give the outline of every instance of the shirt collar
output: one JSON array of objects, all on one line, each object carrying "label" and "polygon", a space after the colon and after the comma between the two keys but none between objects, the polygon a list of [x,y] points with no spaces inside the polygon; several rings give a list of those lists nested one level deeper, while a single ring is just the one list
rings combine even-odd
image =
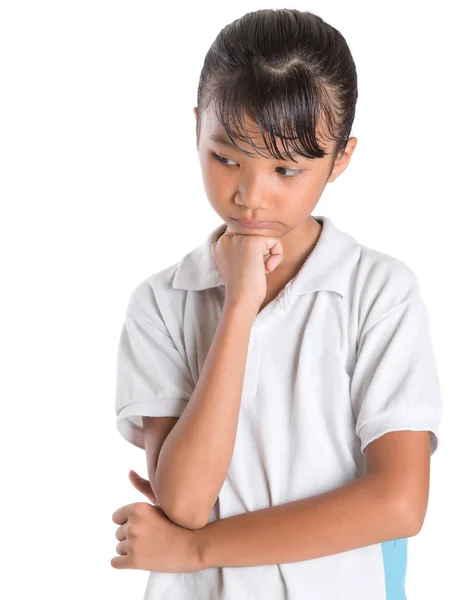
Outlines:
[{"label": "shirt collar", "polygon": [[[349,234],[337,228],[330,218],[317,214],[314,218],[323,225],[321,233],[315,247],[303,264],[300,270],[290,282],[290,295],[299,295],[310,292],[325,290],[338,292],[343,297],[347,289],[351,272],[359,257],[361,248],[357,241]],[[218,287],[225,285],[217,266],[211,254],[211,246],[227,228],[226,223],[222,223],[210,233],[202,244],[186,254],[178,265],[173,281],[173,288],[195,291]]]}]

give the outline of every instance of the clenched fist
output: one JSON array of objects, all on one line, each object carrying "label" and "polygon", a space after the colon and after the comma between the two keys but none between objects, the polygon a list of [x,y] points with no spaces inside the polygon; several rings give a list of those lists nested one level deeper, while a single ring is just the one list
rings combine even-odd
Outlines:
[{"label": "clenched fist", "polygon": [[211,247],[211,252],[225,283],[226,302],[243,299],[244,303],[252,303],[257,310],[265,298],[267,292],[266,275],[274,270],[282,261],[284,257],[281,239],[277,237],[237,234],[231,231],[226,231]]}]

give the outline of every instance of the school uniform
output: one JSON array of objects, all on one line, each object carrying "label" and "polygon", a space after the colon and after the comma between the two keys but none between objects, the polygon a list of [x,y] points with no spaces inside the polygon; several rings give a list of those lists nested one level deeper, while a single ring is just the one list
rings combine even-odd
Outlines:
[{"label": "school uniform", "polygon": [[[431,455],[437,450],[442,404],[438,375],[429,332],[428,314],[415,273],[403,261],[358,243],[352,236],[341,230],[326,216],[315,217],[323,227],[317,244],[300,269],[277,296],[256,315],[251,329],[235,447],[227,477],[211,514],[210,521],[317,495],[349,482],[365,473],[365,446],[390,430],[431,431]],[[225,284],[209,249],[227,227],[223,222],[198,246],[177,263],[146,278],[131,293],[120,338],[117,360],[116,414],[118,432],[129,442],[144,449],[142,416],[180,416],[193,393],[223,310]],[[301,562],[236,568],[211,568],[195,573],[170,573],[150,572],[144,600],[346,600],[404,600],[408,541],[404,538]]]}]

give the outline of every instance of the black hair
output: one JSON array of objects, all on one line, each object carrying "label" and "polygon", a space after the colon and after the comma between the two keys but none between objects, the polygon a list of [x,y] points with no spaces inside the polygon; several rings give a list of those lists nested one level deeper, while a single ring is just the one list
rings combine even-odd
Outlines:
[{"label": "black hair", "polygon": [[327,155],[317,138],[319,115],[325,115],[326,129],[322,132],[326,139],[336,140],[333,161],[343,152],[349,138],[355,114],[355,107],[358,95],[356,67],[347,43],[339,31],[311,12],[292,9],[263,9],[248,13],[224,27],[217,36],[206,55],[200,76],[197,95],[197,140],[199,140],[200,122],[204,112],[211,105],[214,109],[216,118],[234,145],[244,154],[248,154],[236,143],[236,138],[248,143],[261,155],[244,126],[243,117],[246,112],[257,124],[270,155],[279,159],[283,158],[277,147],[275,136],[281,138],[284,151],[292,160],[286,140],[300,140],[291,144],[295,151],[308,158],[321,158]]}]

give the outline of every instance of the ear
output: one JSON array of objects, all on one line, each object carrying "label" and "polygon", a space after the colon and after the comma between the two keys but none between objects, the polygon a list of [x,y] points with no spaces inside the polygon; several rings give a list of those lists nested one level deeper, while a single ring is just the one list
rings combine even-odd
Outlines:
[{"label": "ear", "polygon": [[358,141],[356,137],[351,137],[347,142],[346,146],[340,158],[336,159],[332,170],[327,182],[333,182],[347,167],[349,163],[355,149]]},{"label": "ear", "polygon": [[194,107],[193,111],[195,116],[196,122],[196,147],[198,151],[199,141],[199,115],[198,108],[196,107]]}]

